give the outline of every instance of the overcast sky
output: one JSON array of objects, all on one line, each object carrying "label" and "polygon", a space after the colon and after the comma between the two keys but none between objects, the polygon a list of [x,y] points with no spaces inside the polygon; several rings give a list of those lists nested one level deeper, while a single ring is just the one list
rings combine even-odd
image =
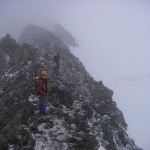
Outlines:
[{"label": "overcast sky", "polygon": [[72,49],[74,54],[79,57],[86,67],[86,68],[96,80],[102,80],[107,87],[111,88],[114,92],[114,99],[117,103],[118,107],[123,111],[126,121],[129,126],[128,131],[131,136],[135,140],[136,144],[146,150],[150,150],[150,144],[148,140],[150,139],[150,118],[149,120],[150,112],[150,72],[149,68],[150,60],[150,0],[60,0],[0,0],[0,37],[8,33],[17,38],[25,25],[29,23],[32,24],[36,24],[48,29],[51,22],[57,22],[61,24],[75,36],[79,40],[80,48]]}]

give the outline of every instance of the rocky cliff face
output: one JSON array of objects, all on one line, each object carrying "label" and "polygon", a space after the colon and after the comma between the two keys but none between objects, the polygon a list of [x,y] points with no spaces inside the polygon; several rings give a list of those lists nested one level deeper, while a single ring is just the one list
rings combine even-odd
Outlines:
[{"label": "rocky cliff face", "polygon": [[[8,35],[0,40],[0,86],[0,145],[0,149],[13,149],[17,150],[22,149],[32,149],[39,150],[43,149],[48,150],[96,150],[100,149],[111,150],[140,150],[126,132],[127,127],[122,112],[117,107],[115,102],[112,98],[113,92],[102,84],[101,80],[98,82],[93,79],[85,69],[81,62],[71,53],[66,45],[57,37],[56,37],[50,32],[38,27],[29,25],[23,32],[19,40],[20,45],[12,38]],[[48,78],[49,99],[47,101],[47,116],[41,116],[38,111],[38,98],[35,94],[33,84],[33,72],[35,66],[38,66],[38,71],[47,70]],[[56,67],[52,57],[59,51],[61,55],[59,74],[57,75],[55,71]]]}]

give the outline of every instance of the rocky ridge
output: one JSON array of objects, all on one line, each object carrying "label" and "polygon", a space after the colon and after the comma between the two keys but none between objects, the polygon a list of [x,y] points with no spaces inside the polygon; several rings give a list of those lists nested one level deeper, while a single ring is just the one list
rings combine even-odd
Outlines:
[{"label": "rocky ridge", "polygon": [[[13,149],[17,150],[21,149],[50,150],[56,149],[61,150],[96,150],[100,149],[111,150],[140,150],[126,132],[127,126],[122,113],[117,107],[115,102],[112,98],[113,92],[103,85],[102,81],[96,82],[85,69],[82,63],[71,53],[69,49],[60,39],[50,32],[38,27],[30,25],[23,32],[19,40],[19,44],[9,35],[8,35],[0,40],[0,55],[1,53],[0,62],[1,62],[0,69],[1,72],[0,77],[0,112],[1,110],[0,119],[0,145],[1,149]],[[33,87],[33,72],[35,64],[39,66],[39,74],[42,69],[47,70],[48,78],[49,98],[47,102],[47,116],[41,116],[38,111],[38,99],[35,95]],[[59,76],[55,74],[55,64],[53,61],[53,57],[58,50],[61,53],[60,68]]]}]

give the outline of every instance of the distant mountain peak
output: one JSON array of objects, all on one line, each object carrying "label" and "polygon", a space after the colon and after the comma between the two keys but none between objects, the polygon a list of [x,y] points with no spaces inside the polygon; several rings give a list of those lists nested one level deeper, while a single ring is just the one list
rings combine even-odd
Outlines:
[{"label": "distant mountain peak", "polygon": [[[72,35],[72,34],[65,29],[59,24],[51,24],[49,28],[49,30],[45,30],[44,28],[38,27],[39,26],[29,24],[29,25],[26,26],[18,40],[19,43],[25,43],[25,42],[33,46],[32,42],[35,41],[33,42],[35,43],[38,42],[37,39],[40,39],[40,41],[44,41],[47,42],[49,40],[48,37],[53,39],[53,43],[56,43],[57,40],[57,48],[59,44],[63,45],[67,47],[75,47],[79,46],[76,40]],[[34,47],[38,47],[36,45],[34,44]],[[31,37],[32,39],[33,41],[31,41]]]}]

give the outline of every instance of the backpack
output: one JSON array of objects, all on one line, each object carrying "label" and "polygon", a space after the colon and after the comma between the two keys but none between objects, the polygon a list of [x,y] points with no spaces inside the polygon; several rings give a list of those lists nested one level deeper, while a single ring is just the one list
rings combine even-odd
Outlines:
[{"label": "backpack", "polygon": [[45,85],[44,80],[42,77],[39,81],[39,88],[42,89],[40,90],[45,89]]},{"label": "backpack", "polygon": [[39,92],[43,92],[47,91],[46,79],[45,78],[43,79],[44,78],[39,78],[38,83],[38,90]]},{"label": "backpack", "polygon": [[60,53],[56,53],[58,54],[54,56],[53,59],[54,62],[59,62],[60,58]]}]

